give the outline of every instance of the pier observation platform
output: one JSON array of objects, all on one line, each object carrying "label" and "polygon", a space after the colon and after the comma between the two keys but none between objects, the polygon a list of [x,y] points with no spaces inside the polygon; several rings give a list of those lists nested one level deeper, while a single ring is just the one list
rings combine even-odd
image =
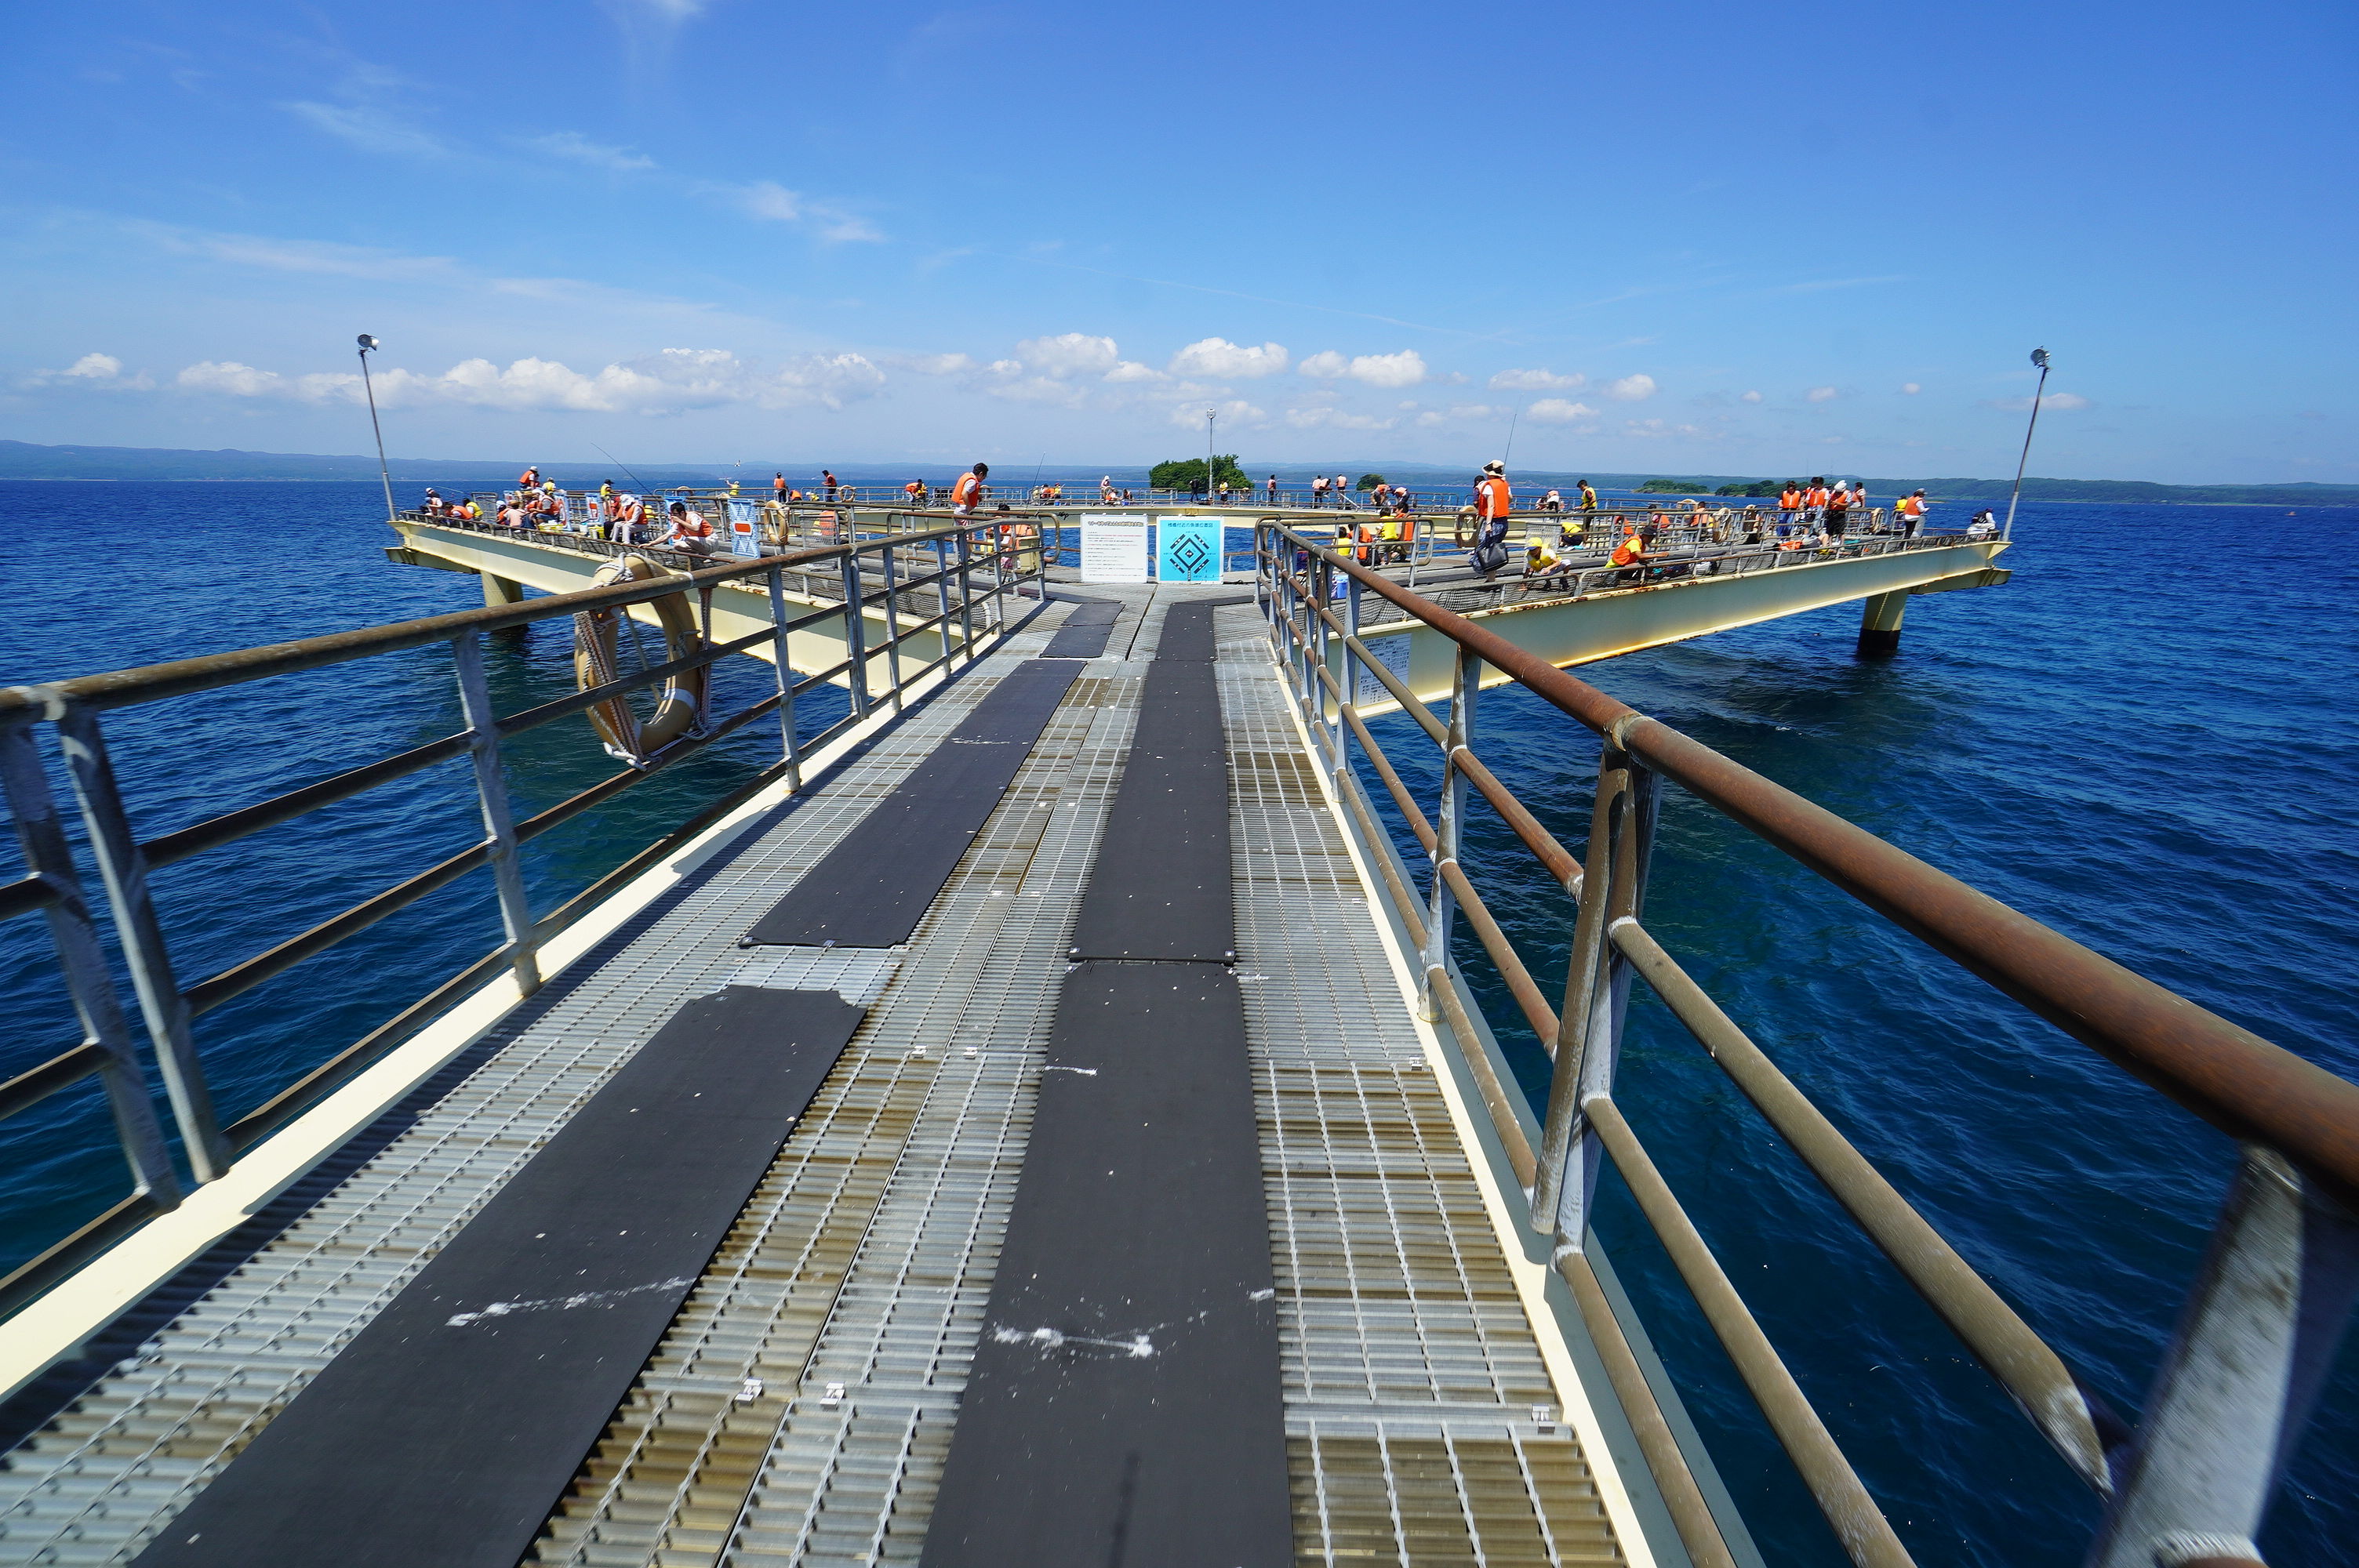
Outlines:
[{"label": "pier observation platform", "polygon": [[[89,1033],[82,1048],[8,1084],[7,1111],[92,1074],[104,1077],[139,1189],[123,1215],[11,1279],[0,1348],[0,1560],[35,1564],[963,1564],[1624,1563],[1754,1568],[1782,1554],[1749,1533],[1587,1222],[1603,1160],[1620,1171],[1853,1560],[1894,1568],[1910,1557],[1648,1161],[1611,1093],[1628,990],[1653,988],[2111,1509],[2101,1561],[2141,1564],[2182,1537],[2241,1563],[2321,1363],[2314,1325],[2345,1314],[2359,1247],[2359,1090],[2158,989],[1557,671],[1581,614],[1718,594],[1725,623],[1763,618],[1761,594],[1902,594],[1992,570],[1987,543],[1909,544],[1792,565],[1601,582],[1511,604],[1442,568],[1418,589],[1277,521],[1256,525],[1252,585],[1064,586],[1023,535],[935,524],[587,589],[596,542],[544,544],[405,520],[399,549],[486,575],[485,609],[375,632],[0,694],[0,762],[28,867],[0,913],[45,914]],[[2116,1419],[1703,994],[1639,924],[1653,826],[1666,783],[1701,795],[2248,1144],[2215,1261],[2138,1428]],[[471,724],[438,755],[474,757],[486,838],[445,866],[498,880],[509,940],[474,969],[245,1123],[212,1125],[188,1017],[332,945],[318,932],[183,991],[164,965],[142,879],[156,863],[367,787],[363,770],[143,845],[122,816],[95,721],[107,708],[448,641]],[[612,688],[504,718],[483,701],[481,635],[534,619],[644,609],[692,597],[704,651],[630,677],[641,689],[723,649],[771,658],[777,693],[708,730],[781,718],[781,762],[560,913],[536,915],[513,876],[515,849],[544,823],[506,810],[497,738],[612,700]],[[1479,761],[1476,694],[1511,678],[1603,738],[1590,842],[1560,845]],[[1544,994],[1456,859],[1464,815],[1495,809],[1568,902],[1573,953],[1561,995]],[[60,735],[193,1181],[167,1154],[33,748],[42,725]],[[1547,1105],[1525,1104],[1460,965],[1480,948],[1556,1060]],[[1415,802],[1365,725],[1401,709],[1446,759],[1440,799]],[[825,682],[853,694],[842,720],[798,741],[792,700]],[[1679,616],[1597,634],[1669,641]],[[670,756],[656,750],[599,789],[622,789]]]}]

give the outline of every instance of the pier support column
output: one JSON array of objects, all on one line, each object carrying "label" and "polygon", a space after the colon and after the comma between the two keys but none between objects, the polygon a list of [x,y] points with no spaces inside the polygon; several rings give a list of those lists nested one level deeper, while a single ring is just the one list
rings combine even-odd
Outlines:
[{"label": "pier support column", "polygon": [[1902,589],[1869,597],[1864,602],[1862,624],[1856,652],[1864,655],[1887,655],[1897,652],[1903,618],[1909,591]]},{"label": "pier support column", "polygon": [[495,608],[521,603],[525,597],[523,586],[520,582],[484,572],[479,574],[485,606]]}]

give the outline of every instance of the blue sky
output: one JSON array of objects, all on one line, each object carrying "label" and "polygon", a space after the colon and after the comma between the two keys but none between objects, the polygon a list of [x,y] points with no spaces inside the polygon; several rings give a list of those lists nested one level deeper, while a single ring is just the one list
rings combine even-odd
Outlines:
[{"label": "blue sky", "polygon": [[375,332],[389,447],[406,456],[714,460],[1141,461],[1202,449],[1203,409],[1222,409],[1220,445],[1256,461],[1482,461],[1514,439],[1518,465],[1662,472],[1997,474],[2011,470],[2036,342],[2057,356],[2033,471],[2082,477],[2359,481],[2353,280],[2358,7],[2334,3],[1859,5],[796,5],[717,0],[336,6],[101,3],[17,13],[0,163],[0,435],[33,441],[361,452],[368,438],[351,379],[354,332]]}]

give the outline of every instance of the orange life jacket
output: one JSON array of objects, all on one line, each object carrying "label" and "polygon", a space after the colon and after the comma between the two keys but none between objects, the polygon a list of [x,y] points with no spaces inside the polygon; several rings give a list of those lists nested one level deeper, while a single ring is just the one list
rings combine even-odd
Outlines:
[{"label": "orange life jacket", "polygon": [[1610,558],[1610,563],[1616,567],[1625,567],[1643,557],[1643,545],[1639,536],[1634,534],[1624,537],[1616,546]]},{"label": "orange life jacket", "polygon": [[1806,492],[1805,500],[1807,506],[1822,508],[1830,503],[1831,492],[1824,488],[1813,487]]},{"label": "orange life jacket", "polygon": [[1779,505],[1782,510],[1800,510],[1804,503],[1803,493],[1799,490],[1790,488],[1780,493]]},{"label": "orange life jacket", "polygon": [[1480,514],[1487,519],[1506,519],[1512,509],[1512,493],[1508,481],[1503,477],[1485,477],[1477,485],[1477,503]]},{"label": "orange life jacket", "polygon": [[973,505],[977,501],[982,485],[982,480],[977,476],[970,472],[960,476],[952,490],[951,502],[953,505]]}]

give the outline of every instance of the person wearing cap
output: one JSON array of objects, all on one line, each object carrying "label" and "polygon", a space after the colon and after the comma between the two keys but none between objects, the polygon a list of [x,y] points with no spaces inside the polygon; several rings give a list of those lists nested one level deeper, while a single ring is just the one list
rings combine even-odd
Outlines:
[{"label": "person wearing cap", "polygon": [[[1505,565],[1504,543],[1508,531],[1508,519],[1512,505],[1512,492],[1502,460],[1486,461],[1475,490],[1475,509],[1479,521],[1474,545],[1476,570],[1486,582]],[[1485,570],[1482,562],[1491,557],[1493,564]]]},{"label": "person wearing cap", "polygon": [[1896,509],[1901,521],[1903,537],[1914,537],[1924,519],[1929,503],[1925,498],[1925,492],[1920,487],[1910,495],[1901,499]]},{"label": "person wearing cap", "polygon": [[1824,509],[1824,531],[1831,540],[1840,543],[1846,535],[1853,498],[1847,481],[1838,480]]},{"label": "person wearing cap", "polygon": [[1624,536],[1615,546],[1608,563],[1616,568],[1626,568],[1616,580],[1625,582],[1645,580],[1647,563],[1652,558],[1648,551],[1658,535],[1658,524],[1650,520],[1634,533]]}]

